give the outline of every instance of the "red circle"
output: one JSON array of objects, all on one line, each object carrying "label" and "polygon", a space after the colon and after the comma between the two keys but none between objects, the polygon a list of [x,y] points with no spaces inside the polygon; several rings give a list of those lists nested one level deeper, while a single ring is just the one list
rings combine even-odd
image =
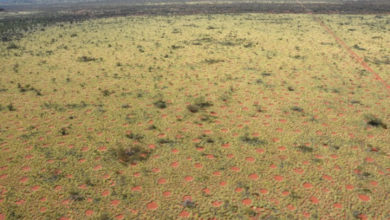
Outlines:
[{"label": "red circle", "polygon": [[243,200],[242,199],[242,204],[245,205],[249,206],[250,205],[252,204],[252,200],[248,198],[247,198]]},{"label": "red circle", "polygon": [[153,201],[147,204],[147,209],[152,210],[156,210],[158,208],[158,204],[155,202]]},{"label": "red circle", "polygon": [[366,195],[362,194],[359,194],[358,196],[360,200],[365,201],[370,201],[370,197]]}]

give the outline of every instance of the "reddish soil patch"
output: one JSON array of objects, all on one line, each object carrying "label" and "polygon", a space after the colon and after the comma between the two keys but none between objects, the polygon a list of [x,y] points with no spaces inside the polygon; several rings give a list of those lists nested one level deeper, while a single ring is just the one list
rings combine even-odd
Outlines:
[{"label": "reddish soil patch", "polygon": [[284,177],[279,175],[275,176],[274,175],[274,179],[279,182],[283,181]]},{"label": "reddish soil patch", "polygon": [[310,183],[304,183],[303,186],[304,188],[308,189],[313,187],[314,186]]},{"label": "reddish soil patch", "polygon": [[168,197],[172,194],[171,193],[170,191],[167,191],[163,192],[163,194],[164,197]]},{"label": "reddish soil patch", "polygon": [[252,204],[252,200],[248,198],[247,198],[243,200],[242,199],[242,204],[248,206]]},{"label": "reddish soil patch", "polygon": [[158,204],[156,202],[152,201],[153,202],[148,203],[146,206],[148,210],[156,210],[158,208]]},{"label": "reddish soil patch", "polygon": [[247,177],[249,177],[249,179],[254,180],[256,180],[260,177],[258,175],[254,173],[255,174],[251,174]]},{"label": "reddish soil patch", "polygon": [[186,182],[190,182],[193,181],[194,178],[191,176],[186,176],[185,179]]},{"label": "reddish soil patch", "polygon": [[371,200],[369,196],[363,194],[359,194],[358,196],[360,200],[365,201],[370,201]]},{"label": "reddish soil patch", "polygon": [[92,216],[94,212],[93,210],[86,210],[85,213],[86,216]]},{"label": "reddish soil patch", "polygon": [[158,181],[158,184],[166,184],[167,182],[168,181],[164,178],[160,178]]},{"label": "reddish soil patch", "polygon": [[313,197],[310,197],[310,201],[314,204],[318,204],[319,202],[318,198],[314,197],[316,196],[311,196]]},{"label": "reddish soil patch", "polygon": [[187,218],[191,215],[190,214],[188,211],[184,210],[179,214],[179,217],[186,218]]},{"label": "reddish soil patch", "polygon": [[118,206],[119,205],[121,201],[119,200],[112,200],[111,203],[111,205],[116,206]]}]

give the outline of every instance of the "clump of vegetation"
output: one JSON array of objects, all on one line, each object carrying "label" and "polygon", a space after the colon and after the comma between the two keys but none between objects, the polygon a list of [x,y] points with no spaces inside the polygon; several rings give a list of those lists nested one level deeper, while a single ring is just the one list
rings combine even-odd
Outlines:
[{"label": "clump of vegetation", "polygon": [[171,48],[175,50],[175,49],[179,49],[184,48],[184,46],[176,45],[172,45]]},{"label": "clump of vegetation", "polygon": [[208,64],[216,64],[217,63],[224,62],[224,60],[220,59],[205,59],[204,62]]},{"label": "clump of vegetation", "polygon": [[260,74],[264,77],[271,76],[273,74],[266,72],[264,72]]},{"label": "clump of vegetation", "polygon": [[333,146],[332,144],[331,149],[337,150],[336,151],[340,149],[340,146],[334,145]]},{"label": "clump of vegetation", "polygon": [[82,201],[86,198],[84,196],[80,195],[80,193],[76,191],[71,191],[69,194],[70,199],[74,201]]},{"label": "clump of vegetation", "polygon": [[35,92],[37,96],[42,96],[41,90],[35,88],[29,84],[25,85],[23,85],[19,83],[18,82],[17,86],[20,92],[24,93],[25,92],[31,91]]},{"label": "clump of vegetation", "polygon": [[259,84],[259,85],[264,83],[262,79],[258,79],[254,82],[257,84]]},{"label": "clump of vegetation", "polygon": [[382,120],[378,118],[373,115],[370,114],[365,116],[367,121],[367,124],[370,126],[376,127],[380,127],[384,129],[387,129],[387,124],[385,124]]},{"label": "clump of vegetation", "polygon": [[182,202],[182,205],[187,208],[195,208],[196,206],[196,204],[192,201],[188,199],[186,199],[186,200]]},{"label": "clump of vegetation", "polygon": [[312,153],[314,151],[312,147],[304,146],[305,145],[302,145],[298,146],[299,151],[303,152],[304,153]]},{"label": "clump of vegetation", "polygon": [[204,122],[208,122],[210,123],[215,121],[216,118],[217,120],[217,117],[216,116],[212,116],[207,114],[203,114],[200,118],[201,121]]},{"label": "clump of vegetation", "polygon": [[259,105],[255,105],[256,111],[260,113],[262,113],[266,111],[262,108],[263,107]]},{"label": "clump of vegetation", "polygon": [[194,104],[191,104],[187,106],[187,108],[190,112],[195,113],[200,112],[198,111],[203,110],[209,107],[213,106],[213,104],[211,102],[207,101],[204,100],[204,98],[200,98],[196,100]]},{"label": "clump of vegetation", "polygon": [[195,113],[197,113],[200,109],[200,107],[196,105],[191,104],[187,106],[187,108],[190,112]]},{"label": "clump of vegetation", "polygon": [[240,141],[244,142],[250,145],[255,146],[264,145],[268,143],[264,140],[262,140],[257,137],[252,137],[251,139],[248,134],[244,134],[246,135],[240,137]]},{"label": "clump of vegetation", "polygon": [[144,139],[144,135],[136,134],[132,133],[130,134],[126,134],[126,137],[133,140],[138,141],[142,141],[140,140]]},{"label": "clump of vegetation", "polygon": [[8,106],[7,104],[7,109],[10,111],[16,111],[16,109],[11,102]]},{"label": "clump of vegetation", "polygon": [[157,143],[162,144],[174,144],[175,142],[175,141],[165,138],[166,139],[162,138],[164,139],[159,139],[157,142]]},{"label": "clump of vegetation", "polygon": [[61,112],[65,111],[65,108],[63,106],[56,103],[49,102],[45,102],[41,107],[47,109],[54,109],[56,111]]},{"label": "clump of vegetation", "polygon": [[111,95],[115,93],[115,91],[111,91],[106,89],[101,91],[103,96],[105,96],[106,97]]},{"label": "clump of vegetation", "polygon": [[303,198],[294,191],[292,191],[289,196],[292,200],[295,200]]},{"label": "clump of vegetation", "polygon": [[151,152],[150,152],[139,146],[129,146],[125,147],[119,147],[116,151],[116,155],[118,159],[121,163],[128,164],[135,163],[135,162],[147,160],[150,155]]},{"label": "clump of vegetation", "polygon": [[350,103],[353,104],[357,104],[362,105],[362,103],[358,100],[351,100]]},{"label": "clump of vegetation", "polygon": [[297,106],[294,106],[290,108],[292,109],[290,110],[298,112],[301,112],[305,111],[301,108]]},{"label": "clump of vegetation", "polygon": [[12,42],[13,43],[9,43],[11,44],[7,46],[8,51],[9,50],[14,49],[18,49],[19,47],[19,46]]},{"label": "clump of vegetation", "polygon": [[354,49],[361,50],[366,50],[366,49],[359,46],[360,45],[355,44],[353,47]]},{"label": "clump of vegetation", "polygon": [[69,135],[69,133],[68,128],[63,127],[63,128],[60,129],[59,133],[63,136]]},{"label": "clump of vegetation", "polygon": [[243,45],[245,48],[249,48],[253,47],[253,43],[252,42],[248,42],[250,43],[247,43]]},{"label": "clump of vegetation", "polygon": [[112,220],[112,219],[108,213],[102,213],[98,218],[98,220]]},{"label": "clump of vegetation", "polygon": [[82,100],[79,104],[75,103],[69,104],[66,105],[67,108],[72,109],[82,109],[87,107],[89,105],[83,101]]},{"label": "clump of vegetation", "polygon": [[161,109],[165,109],[167,106],[166,102],[162,100],[160,100],[156,101],[155,103],[153,103],[156,107]]},{"label": "clump of vegetation", "polygon": [[98,59],[93,57],[83,56],[79,57],[77,59],[78,62],[86,62],[97,61]]}]

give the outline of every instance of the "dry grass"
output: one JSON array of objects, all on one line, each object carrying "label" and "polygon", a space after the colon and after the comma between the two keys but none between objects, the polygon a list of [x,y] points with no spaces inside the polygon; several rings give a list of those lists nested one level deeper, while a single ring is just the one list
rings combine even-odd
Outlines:
[{"label": "dry grass", "polygon": [[[128,17],[93,20],[77,24],[49,27],[44,31],[32,33],[14,44],[2,43],[0,49],[0,213],[10,219],[59,219],[63,217],[75,219],[137,219],[168,219],[177,217],[232,219],[254,217],[268,219],[301,219],[309,216],[314,219],[352,219],[366,216],[370,219],[384,219],[389,217],[389,148],[390,98],[383,86],[351,59],[309,15],[242,14],[159,17]],[[330,26],[386,80],[390,81],[389,64],[386,60],[389,55],[389,29],[384,25],[390,17],[322,15],[322,19]]]}]

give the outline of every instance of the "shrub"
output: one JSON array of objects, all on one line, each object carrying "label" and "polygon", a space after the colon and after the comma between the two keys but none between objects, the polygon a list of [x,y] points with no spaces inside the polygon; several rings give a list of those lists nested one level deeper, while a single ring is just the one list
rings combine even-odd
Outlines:
[{"label": "shrub", "polygon": [[378,118],[373,115],[366,115],[367,124],[370,126],[376,127],[380,127],[384,129],[387,129],[387,124],[385,124],[382,120]]},{"label": "shrub", "polygon": [[116,155],[118,159],[121,163],[127,164],[132,163],[139,161],[143,161],[149,158],[150,152],[144,149],[139,146],[129,146],[124,148],[123,147],[119,147],[116,152]]},{"label": "shrub", "polygon": [[82,62],[87,62],[96,61],[97,59],[97,58],[85,56],[80,56],[82,57],[78,57],[77,61]]},{"label": "shrub", "polygon": [[14,49],[18,49],[19,47],[19,46],[12,42],[13,43],[9,43],[11,44],[6,48],[9,50]]},{"label": "shrub", "polygon": [[163,109],[164,109],[168,106],[167,105],[165,101],[161,100],[158,101],[153,104],[158,108]]}]

